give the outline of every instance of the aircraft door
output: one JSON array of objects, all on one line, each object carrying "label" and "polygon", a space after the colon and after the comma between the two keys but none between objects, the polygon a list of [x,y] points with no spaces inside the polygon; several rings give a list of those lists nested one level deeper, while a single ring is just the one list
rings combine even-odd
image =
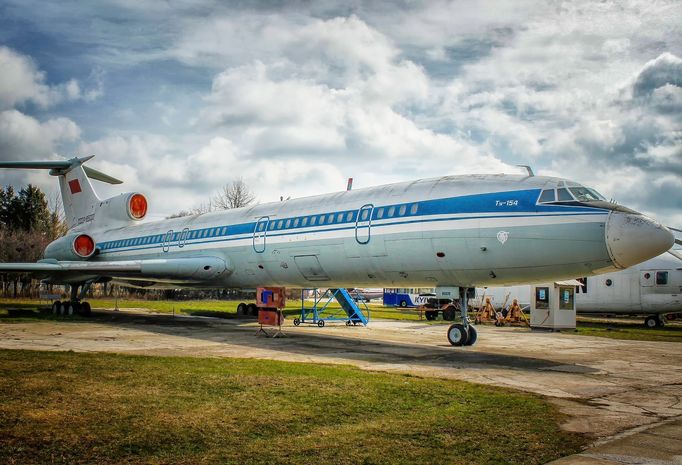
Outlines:
[{"label": "aircraft door", "polygon": [[254,228],[253,241],[253,248],[256,253],[262,253],[265,251],[266,243],[266,239],[267,231],[269,223],[269,217],[265,216],[260,218],[256,223]]},{"label": "aircraft door", "polygon": [[173,239],[174,233],[175,232],[171,229],[164,235],[162,244],[162,248],[163,252],[169,252],[170,246]]},{"label": "aircraft door", "polygon": [[365,204],[358,211],[356,222],[355,235],[356,241],[360,244],[368,244],[371,238],[371,219],[374,206],[371,204]]},{"label": "aircraft door", "polygon": [[189,234],[189,228],[184,228],[180,234],[178,238],[178,247],[180,248],[184,247],[187,240],[187,238]]}]

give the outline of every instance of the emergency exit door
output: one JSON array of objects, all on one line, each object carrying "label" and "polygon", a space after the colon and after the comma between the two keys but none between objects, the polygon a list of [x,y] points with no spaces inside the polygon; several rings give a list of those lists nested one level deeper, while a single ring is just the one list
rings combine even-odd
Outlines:
[{"label": "emergency exit door", "polygon": [[254,251],[258,253],[262,253],[265,251],[266,243],[266,238],[269,221],[269,217],[261,217],[256,223],[254,228],[253,239],[253,245]]},{"label": "emergency exit door", "polygon": [[371,219],[374,206],[371,204],[367,204],[359,208],[356,221],[355,236],[357,242],[361,244],[367,244],[371,238]]}]

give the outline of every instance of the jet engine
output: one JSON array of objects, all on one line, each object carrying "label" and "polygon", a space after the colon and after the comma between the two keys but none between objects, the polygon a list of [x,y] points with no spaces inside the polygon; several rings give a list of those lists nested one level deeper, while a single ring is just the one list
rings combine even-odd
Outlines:
[{"label": "jet engine", "polygon": [[72,233],[54,241],[47,246],[44,254],[45,258],[68,261],[81,260],[85,260],[93,256],[96,252],[95,241],[90,235],[82,233]]},{"label": "jet engine", "polygon": [[148,209],[148,201],[144,195],[136,192],[129,192],[108,199],[101,202],[98,207],[96,213],[96,220],[98,225],[120,223],[128,223],[131,221],[137,221],[141,220],[146,216]]}]

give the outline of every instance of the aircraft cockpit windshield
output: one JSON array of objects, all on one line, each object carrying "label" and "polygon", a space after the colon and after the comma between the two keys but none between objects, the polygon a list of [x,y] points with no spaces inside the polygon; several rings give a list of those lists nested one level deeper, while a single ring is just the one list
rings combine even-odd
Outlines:
[{"label": "aircraft cockpit windshield", "polygon": [[603,201],[607,200],[603,196],[593,189],[578,185],[569,185],[561,181],[555,188],[549,188],[543,189],[538,199],[538,203],[549,203],[572,202],[580,202]]}]

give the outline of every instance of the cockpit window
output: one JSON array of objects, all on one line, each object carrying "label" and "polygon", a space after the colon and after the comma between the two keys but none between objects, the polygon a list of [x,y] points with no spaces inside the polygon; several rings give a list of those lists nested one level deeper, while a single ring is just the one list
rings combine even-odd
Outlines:
[{"label": "cockpit window", "polygon": [[539,201],[541,203],[554,202],[555,200],[555,193],[554,189],[547,189],[542,191]]},{"label": "cockpit window", "polygon": [[558,189],[557,190],[558,200],[559,202],[566,201],[571,201],[575,200],[573,198],[566,188],[560,188]]},{"label": "cockpit window", "polygon": [[569,189],[570,191],[578,201],[584,202],[591,201],[600,200],[604,200],[604,197],[603,197],[595,191],[591,189],[585,187],[579,186],[581,187],[570,187]]}]

